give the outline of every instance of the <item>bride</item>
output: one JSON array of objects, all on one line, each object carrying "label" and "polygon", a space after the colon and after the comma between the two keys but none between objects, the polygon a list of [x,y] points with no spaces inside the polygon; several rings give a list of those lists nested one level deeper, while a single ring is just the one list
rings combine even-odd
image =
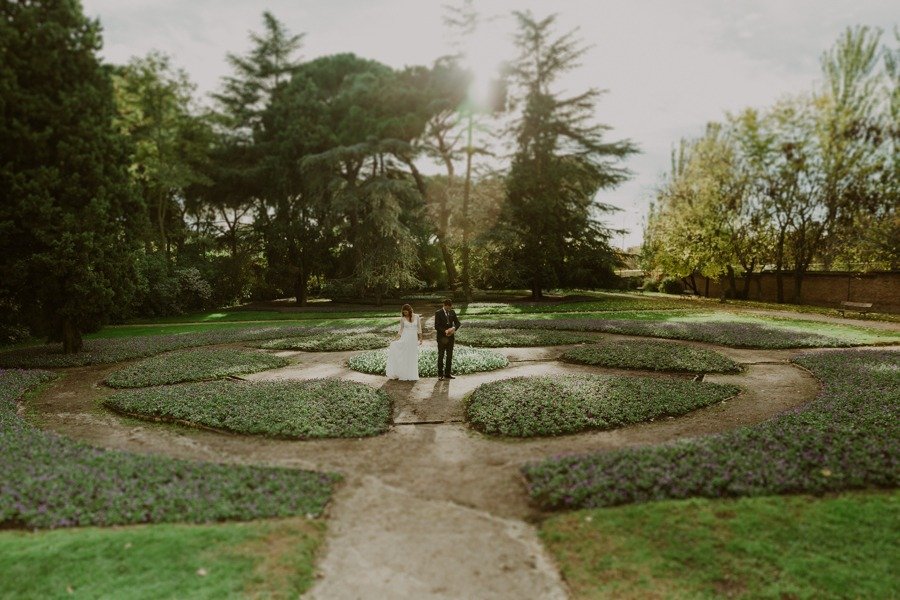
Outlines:
[{"label": "bride", "polygon": [[387,357],[386,374],[388,378],[409,381],[418,381],[418,346],[423,342],[423,333],[420,316],[415,314],[409,304],[403,304],[401,311],[401,316],[398,339],[390,343]]}]

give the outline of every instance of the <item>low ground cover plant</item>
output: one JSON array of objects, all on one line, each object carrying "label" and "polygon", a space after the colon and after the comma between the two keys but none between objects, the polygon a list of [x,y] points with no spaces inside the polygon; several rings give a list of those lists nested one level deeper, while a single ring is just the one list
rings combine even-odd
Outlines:
[{"label": "low ground cover plant", "polygon": [[121,391],[104,398],[103,405],[112,410],[130,415],[183,423],[246,434],[302,439],[309,438],[360,437],[381,434],[389,428],[392,415],[391,400],[385,392],[360,383],[332,379],[305,381],[267,381],[253,382],[219,381]]},{"label": "low ground cover plant", "polygon": [[615,319],[586,315],[582,318],[560,317],[478,322],[479,327],[590,331],[706,342],[740,348],[772,349],[818,347],[846,347],[879,343],[897,343],[900,339],[895,334],[849,326],[836,326],[811,322],[799,322],[783,319],[768,319],[722,314],[704,314],[682,315],[669,312],[649,312],[623,315],[617,314]]},{"label": "low ground cover plant", "polygon": [[84,340],[84,351],[68,354],[63,353],[60,343],[20,348],[0,352],[0,367],[17,368],[45,368],[70,367],[121,362],[155,355],[174,350],[217,344],[283,338],[307,333],[310,328],[294,326],[269,326],[230,328],[221,330],[159,335],[90,339]]},{"label": "low ground cover plant", "polygon": [[456,335],[459,343],[477,347],[524,347],[565,345],[596,341],[596,336],[564,331],[551,331],[535,329],[526,330],[512,329],[496,329],[466,326],[460,329]]},{"label": "low ground cover plant", "polygon": [[652,340],[605,340],[594,344],[568,349],[562,356],[563,360],[581,364],[660,371],[707,373],[734,373],[742,371],[740,365],[721,353],[711,350],[693,347],[682,344]]},{"label": "low ground cover plant", "polygon": [[217,379],[282,367],[291,363],[288,359],[261,352],[229,348],[201,348],[177,351],[151,357],[126,367],[109,375],[105,381],[108,386],[119,388],[134,388],[194,381]]},{"label": "low ground cover plant", "polygon": [[[455,346],[453,356],[453,375],[461,375],[499,369],[508,366],[508,359],[503,355],[493,351],[462,346]],[[380,375],[386,375],[387,350],[376,350],[363,353],[348,359],[348,365],[351,369],[365,373]],[[437,377],[437,350],[433,348],[426,348],[419,351],[418,360],[419,377]]]},{"label": "low ground cover plant", "polygon": [[559,435],[588,430],[605,430],[668,416],[677,416],[731,397],[740,391],[736,386],[651,377],[580,374],[560,376],[519,377],[482,384],[468,398],[465,415],[473,427],[487,434],[522,437]]},{"label": "low ground cover plant", "polygon": [[389,332],[314,332],[306,335],[269,341],[261,345],[261,348],[279,350],[297,350],[315,352],[361,350],[377,349],[386,347],[395,336]]},{"label": "low ground cover plant", "polygon": [[0,528],[47,528],[163,522],[207,522],[227,520],[243,520],[296,515],[319,515],[330,497],[338,475],[299,470],[201,463],[99,449],[33,427],[18,416],[15,401],[29,390],[53,378],[53,374],[37,371],[0,370]]},{"label": "low ground cover plant", "polygon": [[582,456],[558,457],[523,467],[532,500],[545,509],[587,508],[674,498],[748,496],[769,494],[818,493],[870,487],[897,487],[900,473],[900,352],[893,350],[848,350],[805,354],[795,360],[822,381],[824,387],[817,399],[803,408],[761,424],[722,434],[651,447],[619,450]]}]

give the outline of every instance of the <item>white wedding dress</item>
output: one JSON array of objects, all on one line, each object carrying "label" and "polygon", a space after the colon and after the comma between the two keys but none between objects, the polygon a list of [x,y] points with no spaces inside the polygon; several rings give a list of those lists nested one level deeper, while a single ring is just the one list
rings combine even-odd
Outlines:
[{"label": "white wedding dress", "polygon": [[401,338],[390,343],[387,356],[386,375],[389,379],[399,379],[405,381],[415,381],[419,379],[418,370],[418,339],[421,328],[419,315],[415,315],[412,323],[405,318],[401,318],[400,331]]}]

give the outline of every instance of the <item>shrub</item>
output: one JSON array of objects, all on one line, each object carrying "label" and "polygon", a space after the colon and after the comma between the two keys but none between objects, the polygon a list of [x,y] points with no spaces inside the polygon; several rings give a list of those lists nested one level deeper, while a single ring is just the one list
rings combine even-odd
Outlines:
[{"label": "shrub", "polygon": [[736,386],[646,377],[632,377],[601,375],[568,375],[564,376],[520,377],[482,384],[469,397],[466,409],[467,418],[474,428],[488,434],[525,437],[532,436],[568,434],[586,430],[604,430],[667,416],[676,416],[736,395],[739,390]]},{"label": "shrub", "polygon": [[356,382],[324,379],[326,380],[245,382],[221,381],[123,391],[111,395],[102,401],[107,408],[130,415],[179,422],[240,433],[292,438],[364,437],[383,433],[390,425],[392,413],[390,397],[384,392]]},{"label": "shrub", "polygon": [[[499,353],[487,350],[458,346],[454,348],[453,361],[453,374],[461,375],[498,369],[508,366],[508,359]],[[385,375],[387,359],[387,350],[377,350],[363,353],[348,359],[348,365],[351,369],[365,373],[380,375]],[[419,350],[418,363],[419,377],[433,377],[437,375],[437,350],[433,348],[428,348]]]},{"label": "shrub", "polygon": [[733,373],[742,371],[740,365],[720,353],[711,350],[691,347],[687,345],[649,340],[606,340],[595,344],[569,349],[562,356],[563,360],[582,364],[621,368],[648,369],[646,370],[706,373]]},{"label": "shrub", "polygon": [[820,493],[868,487],[897,487],[900,468],[900,351],[857,350],[803,355],[794,361],[813,372],[824,384],[817,399],[805,407],[764,423],[721,434],[652,447],[627,449],[586,455],[555,458],[529,465],[523,468],[532,500],[545,509],[595,507],[672,498],[744,496],[797,493]]},{"label": "shrub", "polygon": [[264,353],[230,348],[220,348],[214,349],[204,348],[177,351],[152,357],[126,367],[113,373],[106,378],[105,383],[111,387],[126,388],[142,387],[212,379],[218,379],[282,367],[291,363],[288,359]]},{"label": "shrub", "polygon": [[49,528],[94,525],[101,526],[154,522],[244,520],[308,514],[320,515],[330,496],[338,475],[291,469],[201,463],[98,449],[33,427],[18,417],[14,400],[36,386],[53,378],[53,374],[37,371],[0,370],[0,527]]},{"label": "shrub", "polygon": [[659,291],[669,294],[680,294],[685,290],[683,282],[679,279],[672,277],[664,277],[659,283]]}]

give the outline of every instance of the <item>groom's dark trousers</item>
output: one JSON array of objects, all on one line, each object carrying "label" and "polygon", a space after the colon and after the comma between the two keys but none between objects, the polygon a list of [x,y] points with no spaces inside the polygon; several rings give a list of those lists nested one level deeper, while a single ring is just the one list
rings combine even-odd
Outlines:
[{"label": "groom's dark trousers", "polygon": [[453,310],[448,310],[440,309],[435,314],[434,322],[437,336],[438,358],[437,368],[439,377],[443,377],[452,375],[452,358],[455,339],[455,335],[448,336],[444,333],[446,329],[454,326],[457,330],[460,326],[460,321]]}]

